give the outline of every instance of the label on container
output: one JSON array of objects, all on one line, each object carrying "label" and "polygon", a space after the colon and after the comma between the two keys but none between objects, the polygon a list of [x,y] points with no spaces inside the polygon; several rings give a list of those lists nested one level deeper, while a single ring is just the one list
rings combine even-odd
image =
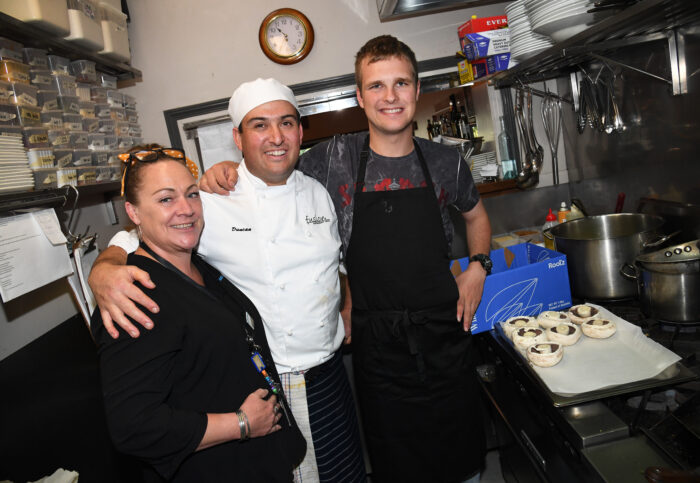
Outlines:
[{"label": "label on container", "polygon": [[52,99],[44,102],[43,106],[43,110],[45,111],[58,110],[59,108],[57,99]]},{"label": "label on container", "polygon": [[7,122],[13,120],[17,118],[17,115],[9,112],[4,111],[0,111],[0,121],[5,122]]},{"label": "label on container", "polygon": [[96,153],[95,156],[96,163],[99,165],[105,165],[108,163],[109,159],[109,153]]},{"label": "label on container", "polygon": [[68,166],[71,164],[73,156],[71,152],[66,153],[66,154],[56,158],[56,162],[58,167],[63,167]]},{"label": "label on container", "polygon": [[77,175],[76,170],[72,169],[62,169],[57,171],[57,178],[58,184],[63,185],[70,184],[68,185],[77,186]]},{"label": "label on container", "polygon": [[89,108],[85,107],[87,108],[80,108],[80,114],[85,118],[92,118],[96,115],[95,114],[94,108]]},{"label": "label on container", "polygon": [[9,100],[13,95],[14,94],[12,90],[6,89],[0,87],[0,99],[3,103],[7,103]]},{"label": "label on container", "polygon": [[36,112],[32,110],[20,108],[20,116],[23,120],[31,122],[40,122],[41,118],[39,112]]},{"label": "label on container", "polygon": [[37,99],[34,97],[26,93],[19,94],[21,95],[16,96],[18,102],[16,103],[24,105],[37,106]]},{"label": "label on container", "polygon": [[80,107],[78,103],[76,102],[72,102],[70,103],[69,103],[68,107],[70,111],[76,113],[80,113]]},{"label": "label on container", "polygon": [[28,137],[28,142],[31,144],[41,144],[48,143],[48,134],[34,134],[29,136]]},{"label": "label on container", "polygon": [[35,84],[50,84],[52,81],[51,77],[39,74],[35,74],[33,78],[32,79],[32,83]]},{"label": "label on container", "polygon": [[71,130],[78,130],[82,129],[82,122],[65,122],[64,120],[63,126],[64,124],[64,128]]},{"label": "label on container", "polygon": [[7,74],[10,81],[11,82],[16,82],[29,83],[30,79],[30,75],[24,72],[14,71]]},{"label": "label on container", "polygon": [[90,152],[86,154],[78,157],[74,159],[74,165],[78,166],[85,165],[91,165],[92,161],[92,156]]},{"label": "label on container", "polygon": [[60,146],[67,145],[70,143],[70,136],[68,135],[61,135],[55,137],[52,143],[52,145],[56,146]]},{"label": "label on container", "polygon": [[95,120],[96,121],[88,123],[83,120],[83,129],[89,133],[93,133],[97,131],[99,127],[99,121]]},{"label": "label on container", "polygon": [[75,145],[87,144],[88,141],[87,134],[81,134],[73,134],[72,143]]}]

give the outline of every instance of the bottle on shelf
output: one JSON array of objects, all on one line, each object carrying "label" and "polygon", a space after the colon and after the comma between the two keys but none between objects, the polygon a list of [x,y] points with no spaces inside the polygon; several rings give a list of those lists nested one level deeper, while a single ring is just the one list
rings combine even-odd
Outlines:
[{"label": "bottle on shelf", "polygon": [[517,168],[516,163],[511,154],[509,146],[510,144],[510,140],[505,128],[505,124],[504,117],[500,116],[501,131],[497,138],[498,142],[499,151],[501,158],[502,178],[506,180],[515,178],[517,174]]},{"label": "bottle on shelf", "polygon": [[559,223],[562,223],[567,221],[567,215],[570,213],[570,209],[567,207],[566,202],[562,201],[559,209],[557,215],[557,219]]},{"label": "bottle on shelf", "polygon": [[558,224],[557,217],[552,211],[551,207],[546,217],[546,221],[542,227],[542,231],[544,243],[545,247],[552,250],[555,250],[554,238],[550,231],[550,229]]}]

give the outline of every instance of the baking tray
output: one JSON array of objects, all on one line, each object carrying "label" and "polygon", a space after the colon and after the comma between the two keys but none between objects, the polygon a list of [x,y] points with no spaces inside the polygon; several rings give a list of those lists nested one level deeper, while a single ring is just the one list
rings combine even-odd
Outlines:
[{"label": "baking tray", "polygon": [[500,348],[501,352],[511,358],[516,365],[520,366],[525,376],[550,400],[554,407],[565,407],[650,389],[671,386],[698,379],[697,375],[680,362],[675,363],[659,374],[654,377],[637,381],[573,395],[563,395],[552,392],[545,383],[533,369],[523,355],[515,348],[510,340],[504,333],[500,324],[495,324],[494,328],[487,333]]}]

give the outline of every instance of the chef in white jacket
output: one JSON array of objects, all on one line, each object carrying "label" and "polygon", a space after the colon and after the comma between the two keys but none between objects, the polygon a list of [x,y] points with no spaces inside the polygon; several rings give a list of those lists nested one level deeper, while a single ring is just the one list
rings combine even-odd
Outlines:
[{"label": "chef in white jacket", "polygon": [[[263,318],[271,351],[294,415],[307,440],[307,456],[294,475],[297,481],[365,481],[365,473],[353,400],[339,350],[344,337],[343,321],[340,315],[340,293],[338,271],[340,248],[336,214],[329,194],[320,183],[295,170],[302,134],[297,103],[291,90],[274,79],[259,79],[239,85],[230,100],[229,112],[234,124],[234,141],[245,157],[238,170],[239,180],[235,190],[227,195],[201,193],[205,225],[197,252],[243,291],[255,304]],[[148,319],[127,297],[152,310],[155,304],[130,283],[135,279],[147,287],[152,285],[145,272],[124,265],[127,253],[138,247],[138,235],[120,231],[97,261],[90,276],[90,284],[102,311],[108,313],[105,325],[116,336],[110,318],[133,335],[139,335],[124,313],[141,323]]]}]

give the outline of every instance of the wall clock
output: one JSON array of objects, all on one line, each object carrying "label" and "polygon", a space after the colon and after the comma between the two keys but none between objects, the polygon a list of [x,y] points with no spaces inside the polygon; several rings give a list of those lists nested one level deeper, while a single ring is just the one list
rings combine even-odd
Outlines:
[{"label": "wall clock", "polygon": [[297,10],[289,8],[283,8],[272,12],[262,21],[259,32],[259,43],[266,56],[275,62],[282,64],[294,64],[304,59],[312,49],[314,40],[314,33],[312,25],[306,16]]}]

